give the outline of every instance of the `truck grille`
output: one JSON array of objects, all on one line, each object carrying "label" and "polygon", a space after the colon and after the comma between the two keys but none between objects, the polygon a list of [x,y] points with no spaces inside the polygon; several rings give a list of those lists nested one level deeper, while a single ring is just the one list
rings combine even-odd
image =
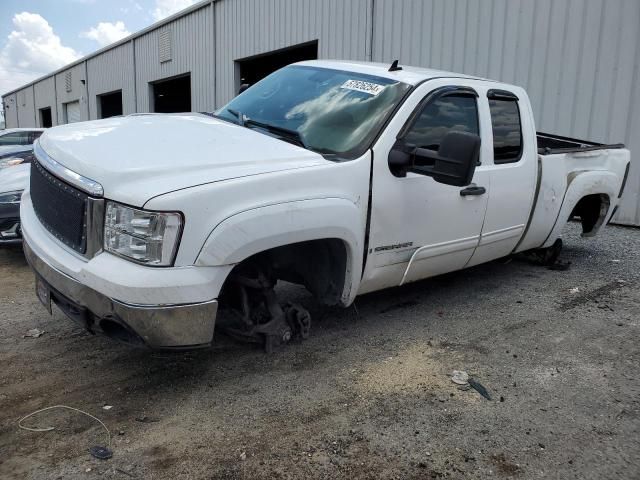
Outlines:
[{"label": "truck grille", "polygon": [[82,254],[86,253],[87,239],[87,219],[88,195],[53,176],[40,165],[38,161],[34,161],[31,168],[30,187],[32,202],[36,215],[45,228],[59,240],[72,249]]}]

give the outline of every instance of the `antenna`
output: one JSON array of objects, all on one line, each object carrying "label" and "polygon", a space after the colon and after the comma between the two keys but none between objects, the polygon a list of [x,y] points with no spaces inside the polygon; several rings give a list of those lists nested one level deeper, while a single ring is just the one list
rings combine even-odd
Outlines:
[{"label": "antenna", "polygon": [[391,72],[403,70],[401,69],[403,68],[398,66],[398,61],[397,59],[393,61],[388,71]]}]

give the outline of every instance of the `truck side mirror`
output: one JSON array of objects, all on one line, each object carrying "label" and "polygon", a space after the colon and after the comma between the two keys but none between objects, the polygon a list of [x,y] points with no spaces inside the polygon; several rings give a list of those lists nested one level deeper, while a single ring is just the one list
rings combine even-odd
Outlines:
[{"label": "truck side mirror", "polygon": [[394,175],[404,177],[407,171],[422,175],[430,176],[437,182],[448,185],[462,187],[470,185],[479,159],[481,139],[478,135],[454,131],[447,134],[443,139],[437,152],[426,148],[414,148],[409,152],[397,144],[391,151],[389,157],[389,166]]}]

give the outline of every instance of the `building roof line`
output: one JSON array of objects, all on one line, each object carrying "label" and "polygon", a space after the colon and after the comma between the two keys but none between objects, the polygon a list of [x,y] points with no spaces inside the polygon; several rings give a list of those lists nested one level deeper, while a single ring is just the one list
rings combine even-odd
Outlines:
[{"label": "building roof line", "polygon": [[147,27],[117,41],[99,49],[57,69],[19,87],[5,93],[0,96],[3,98],[7,96],[18,92],[67,70],[110,50],[114,49],[174,21],[215,2],[221,0],[201,0],[186,8],[152,24]]}]

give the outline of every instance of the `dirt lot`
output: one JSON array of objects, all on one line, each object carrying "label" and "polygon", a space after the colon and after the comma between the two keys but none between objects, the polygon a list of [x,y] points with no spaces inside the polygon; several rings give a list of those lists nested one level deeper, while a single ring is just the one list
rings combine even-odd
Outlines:
[{"label": "dirt lot", "polygon": [[[612,227],[596,240],[582,240],[571,225],[562,259],[573,262],[569,271],[554,271],[518,260],[498,262],[358,299],[356,309],[319,309],[304,291],[292,287],[285,290],[312,311],[314,322],[311,339],[267,356],[257,348],[222,339],[212,350],[178,354],[152,353],[131,349],[83,332],[57,311],[50,318],[33,294],[33,278],[19,249],[0,250],[0,478],[173,478],[484,478],[640,479],[640,345],[639,324],[640,230]],[[53,432],[33,433],[18,429],[17,419],[35,410],[60,403],[86,410],[104,421],[112,433],[113,458],[104,462],[90,457],[88,447],[106,443],[106,433],[93,420],[71,412],[47,412],[26,422],[32,426],[57,426]],[[453,369],[466,369],[491,392],[492,402],[473,391],[460,391],[448,378]],[[38,338],[22,338],[29,329],[38,327],[47,333]]]}]

